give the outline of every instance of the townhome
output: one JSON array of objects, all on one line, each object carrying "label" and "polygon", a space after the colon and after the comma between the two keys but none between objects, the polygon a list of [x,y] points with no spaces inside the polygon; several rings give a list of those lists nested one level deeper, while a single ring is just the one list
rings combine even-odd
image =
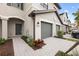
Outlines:
[{"label": "townhome", "polygon": [[71,29],[71,22],[68,18],[67,12],[63,12],[65,13],[61,13],[60,16],[60,17],[62,21],[62,30],[65,32],[63,33],[68,33]]},{"label": "townhome", "polygon": [[76,24],[75,23],[71,23],[71,30],[76,29],[77,29]]},{"label": "townhome", "polygon": [[[26,5],[29,10],[28,12],[27,10],[27,15],[28,21],[27,21],[29,25],[28,27],[27,25],[28,29],[28,33],[29,31],[35,39],[44,39],[49,37],[56,36],[57,31],[61,29],[60,26],[61,28],[61,21],[57,11],[61,8],[59,5],[60,4],[49,3],[45,4],[47,3],[38,3],[34,4],[28,4],[28,6]],[[30,31],[30,29],[31,27],[32,29]],[[30,6],[30,7],[29,8],[29,6]],[[28,15],[29,15],[29,16],[28,17]],[[30,20],[30,21],[29,22],[29,20]],[[32,21],[31,22],[31,20],[32,20]],[[30,25],[30,24],[31,24],[32,25]],[[29,28],[29,27],[30,27],[30,28]]]},{"label": "townhome", "polygon": [[72,29],[71,22],[72,21],[68,20],[68,32],[71,32]]},{"label": "townhome", "polygon": [[59,16],[58,11],[58,10],[62,8],[58,5],[60,4],[54,3],[0,3],[0,36],[4,38],[10,38],[19,36],[24,35],[28,35],[35,39],[44,39],[49,37],[56,36],[57,31],[60,30],[61,30],[61,24],[62,22]]}]

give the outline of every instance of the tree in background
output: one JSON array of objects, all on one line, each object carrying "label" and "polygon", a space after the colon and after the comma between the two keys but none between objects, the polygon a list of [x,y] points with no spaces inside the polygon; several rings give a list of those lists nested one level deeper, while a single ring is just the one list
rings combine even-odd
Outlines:
[{"label": "tree in background", "polygon": [[73,14],[75,17],[75,19],[77,27],[78,29],[79,25],[79,9],[74,13]]}]

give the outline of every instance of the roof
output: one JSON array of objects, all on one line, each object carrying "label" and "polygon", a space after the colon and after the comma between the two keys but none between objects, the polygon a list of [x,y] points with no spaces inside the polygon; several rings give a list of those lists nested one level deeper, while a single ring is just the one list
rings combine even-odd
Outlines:
[{"label": "roof", "polygon": [[35,14],[39,14],[50,13],[57,11],[55,9],[53,10],[34,10],[28,15],[30,16],[34,16]]},{"label": "roof", "polygon": [[68,19],[68,15],[67,12],[65,12],[58,15],[61,15],[66,14],[66,15]]},{"label": "roof", "polygon": [[57,3],[53,3],[60,9],[61,9],[60,5]]},{"label": "roof", "polygon": [[56,14],[58,18],[61,23],[62,25],[63,23],[57,11],[55,11]]},{"label": "roof", "polygon": [[36,14],[40,14],[49,13],[55,12],[58,18],[62,25],[64,23],[62,22],[60,17],[57,11],[55,10],[36,10],[32,11],[29,15],[31,17],[35,17]]},{"label": "roof", "polygon": [[58,15],[63,15],[65,13],[62,13]]},{"label": "roof", "polygon": [[62,25],[68,26],[70,25],[64,24]]},{"label": "roof", "polygon": [[[59,14],[60,16],[64,14],[66,14],[67,19],[68,17],[67,12]],[[62,20],[61,20],[63,24],[64,25],[69,26],[66,24],[64,24]],[[70,21],[69,19],[68,21]]]}]

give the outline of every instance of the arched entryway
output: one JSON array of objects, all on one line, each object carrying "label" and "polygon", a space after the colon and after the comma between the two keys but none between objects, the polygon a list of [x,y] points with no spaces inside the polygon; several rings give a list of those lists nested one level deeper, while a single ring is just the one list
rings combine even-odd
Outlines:
[{"label": "arched entryway", "polygon": [[22,19],[16,18],[9,18],[8,21],[8,37],[11,37],[9,38],[16,36],[22,35],[23,34],[24,22]]}]

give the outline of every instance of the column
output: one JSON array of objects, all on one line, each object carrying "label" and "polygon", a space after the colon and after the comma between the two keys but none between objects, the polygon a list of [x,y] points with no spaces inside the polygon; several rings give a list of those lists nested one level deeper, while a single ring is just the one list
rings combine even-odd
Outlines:
[{"label": "column", "polygon": [[8,39],[6,38],[8,38],[7,35],[8,37],[7,28],[7,20],[3,19],[2,20],[2,38]]}]

